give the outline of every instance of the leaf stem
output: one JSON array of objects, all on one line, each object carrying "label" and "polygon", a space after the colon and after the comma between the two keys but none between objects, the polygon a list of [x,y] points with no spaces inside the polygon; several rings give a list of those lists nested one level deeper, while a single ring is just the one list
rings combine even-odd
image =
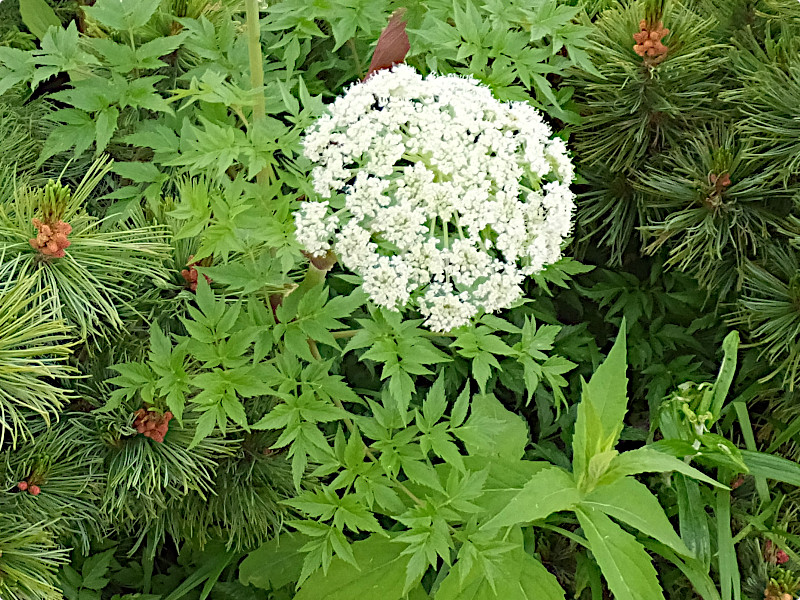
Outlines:
[{"label": "leaf stem", "polygon": [[347,44],[351,51],[352,56],[356,66],[356,72],[359,79],[363,79],[363,65],[359,56],[355,43],[354,38],[350,38],[347,42]]},{"label": "leaf stem", "polygon": [[354,330],[347,330],[337,331],[331,332],[334,338],[334,339],[338,339],[354,337],[360,330]]}]

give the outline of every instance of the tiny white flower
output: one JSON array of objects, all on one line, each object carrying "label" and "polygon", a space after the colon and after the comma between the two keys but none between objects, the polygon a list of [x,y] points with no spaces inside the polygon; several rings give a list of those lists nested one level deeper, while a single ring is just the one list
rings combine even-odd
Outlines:
[{"label": "tiny white flower", "polygon": [[328,201],[310,199],[296,212],[297,237],[309,252],[318,256],[333,248],[343,265],[362,276],[365,290],[376,304],[395,310],[414,306],[426,319],[427,327],[443,332],[467,324],[476,314],[504,309],[521,297],[523,278],[560,259],[563,240],[570,232],[575,198],[569,187],[575,172],[564,141],[554,136],[538,111],[524,102],[498,102],[487,87],[468,77],[431,75],[425,78],[407,65],[397,65],[350,87],[304,135],[304,155],[315,164],[312,173],[314,189],[321,199],[343,194],[345,207],[332,213]]}]

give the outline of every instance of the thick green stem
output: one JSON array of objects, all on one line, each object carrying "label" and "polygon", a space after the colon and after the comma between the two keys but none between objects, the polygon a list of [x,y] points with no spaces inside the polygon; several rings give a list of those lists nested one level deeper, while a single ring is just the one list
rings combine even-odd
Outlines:
[{"label": "thick green stem", "polygon": [[[264,77],[262,57],[262,50],[260,36],[259,0],[245,0],[246,8],[246,23],[250,72],[251,88],[258,91],[253,105],[252,120],[253,127],[266,119],[266,106],[263,89],[264,85]],[[257,182],[264,184],[268,183],[269,175],[268,170],[264,169],[257,175]]]}]

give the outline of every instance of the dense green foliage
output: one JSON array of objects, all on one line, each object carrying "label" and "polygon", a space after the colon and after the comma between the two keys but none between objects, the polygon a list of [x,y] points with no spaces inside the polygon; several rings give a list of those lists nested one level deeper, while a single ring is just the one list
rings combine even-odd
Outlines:
[{"label": "dense green foliage", "polygon": [[[639,599],[783,600],[800,592],[800,156],[800,4],[794,0],[278,0],[100,0],[78,3],[4,0],[0,6],[0,461],[6,464],[0,492],[0,596],[5,600],[260,600]],[[397,8],[404,8],[411,49],[405,61],[421,72],[471,75],[490,87],[498,99],[531,102],[567,141],[578,170],[576,230],[561,259],[524,282],[525,299],[445,334],[425,330],[419,314],[375,307],[358,278],[334,261],[309,261],[295,235],[294,210],[315,192],[301,136],[336,96],[366,75],[377,38]],[[643,30],[666,48],[648,54],[634,49]]]}]

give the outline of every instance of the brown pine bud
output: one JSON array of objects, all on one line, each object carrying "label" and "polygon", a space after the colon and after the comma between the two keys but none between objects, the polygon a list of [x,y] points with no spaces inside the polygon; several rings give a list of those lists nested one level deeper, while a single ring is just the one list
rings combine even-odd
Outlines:
[{"label": "brown pine bud", "polygon": [[24,492],[28,489],[28,485],[27,481],[20,481],[17,485],[17,486],[19,490]]},{"label": "brown pine bud", "polygon": [[39,495],[41,491],[38,485],[31,485],[28,489],[29,493],[34,496],[38,496]]}]

